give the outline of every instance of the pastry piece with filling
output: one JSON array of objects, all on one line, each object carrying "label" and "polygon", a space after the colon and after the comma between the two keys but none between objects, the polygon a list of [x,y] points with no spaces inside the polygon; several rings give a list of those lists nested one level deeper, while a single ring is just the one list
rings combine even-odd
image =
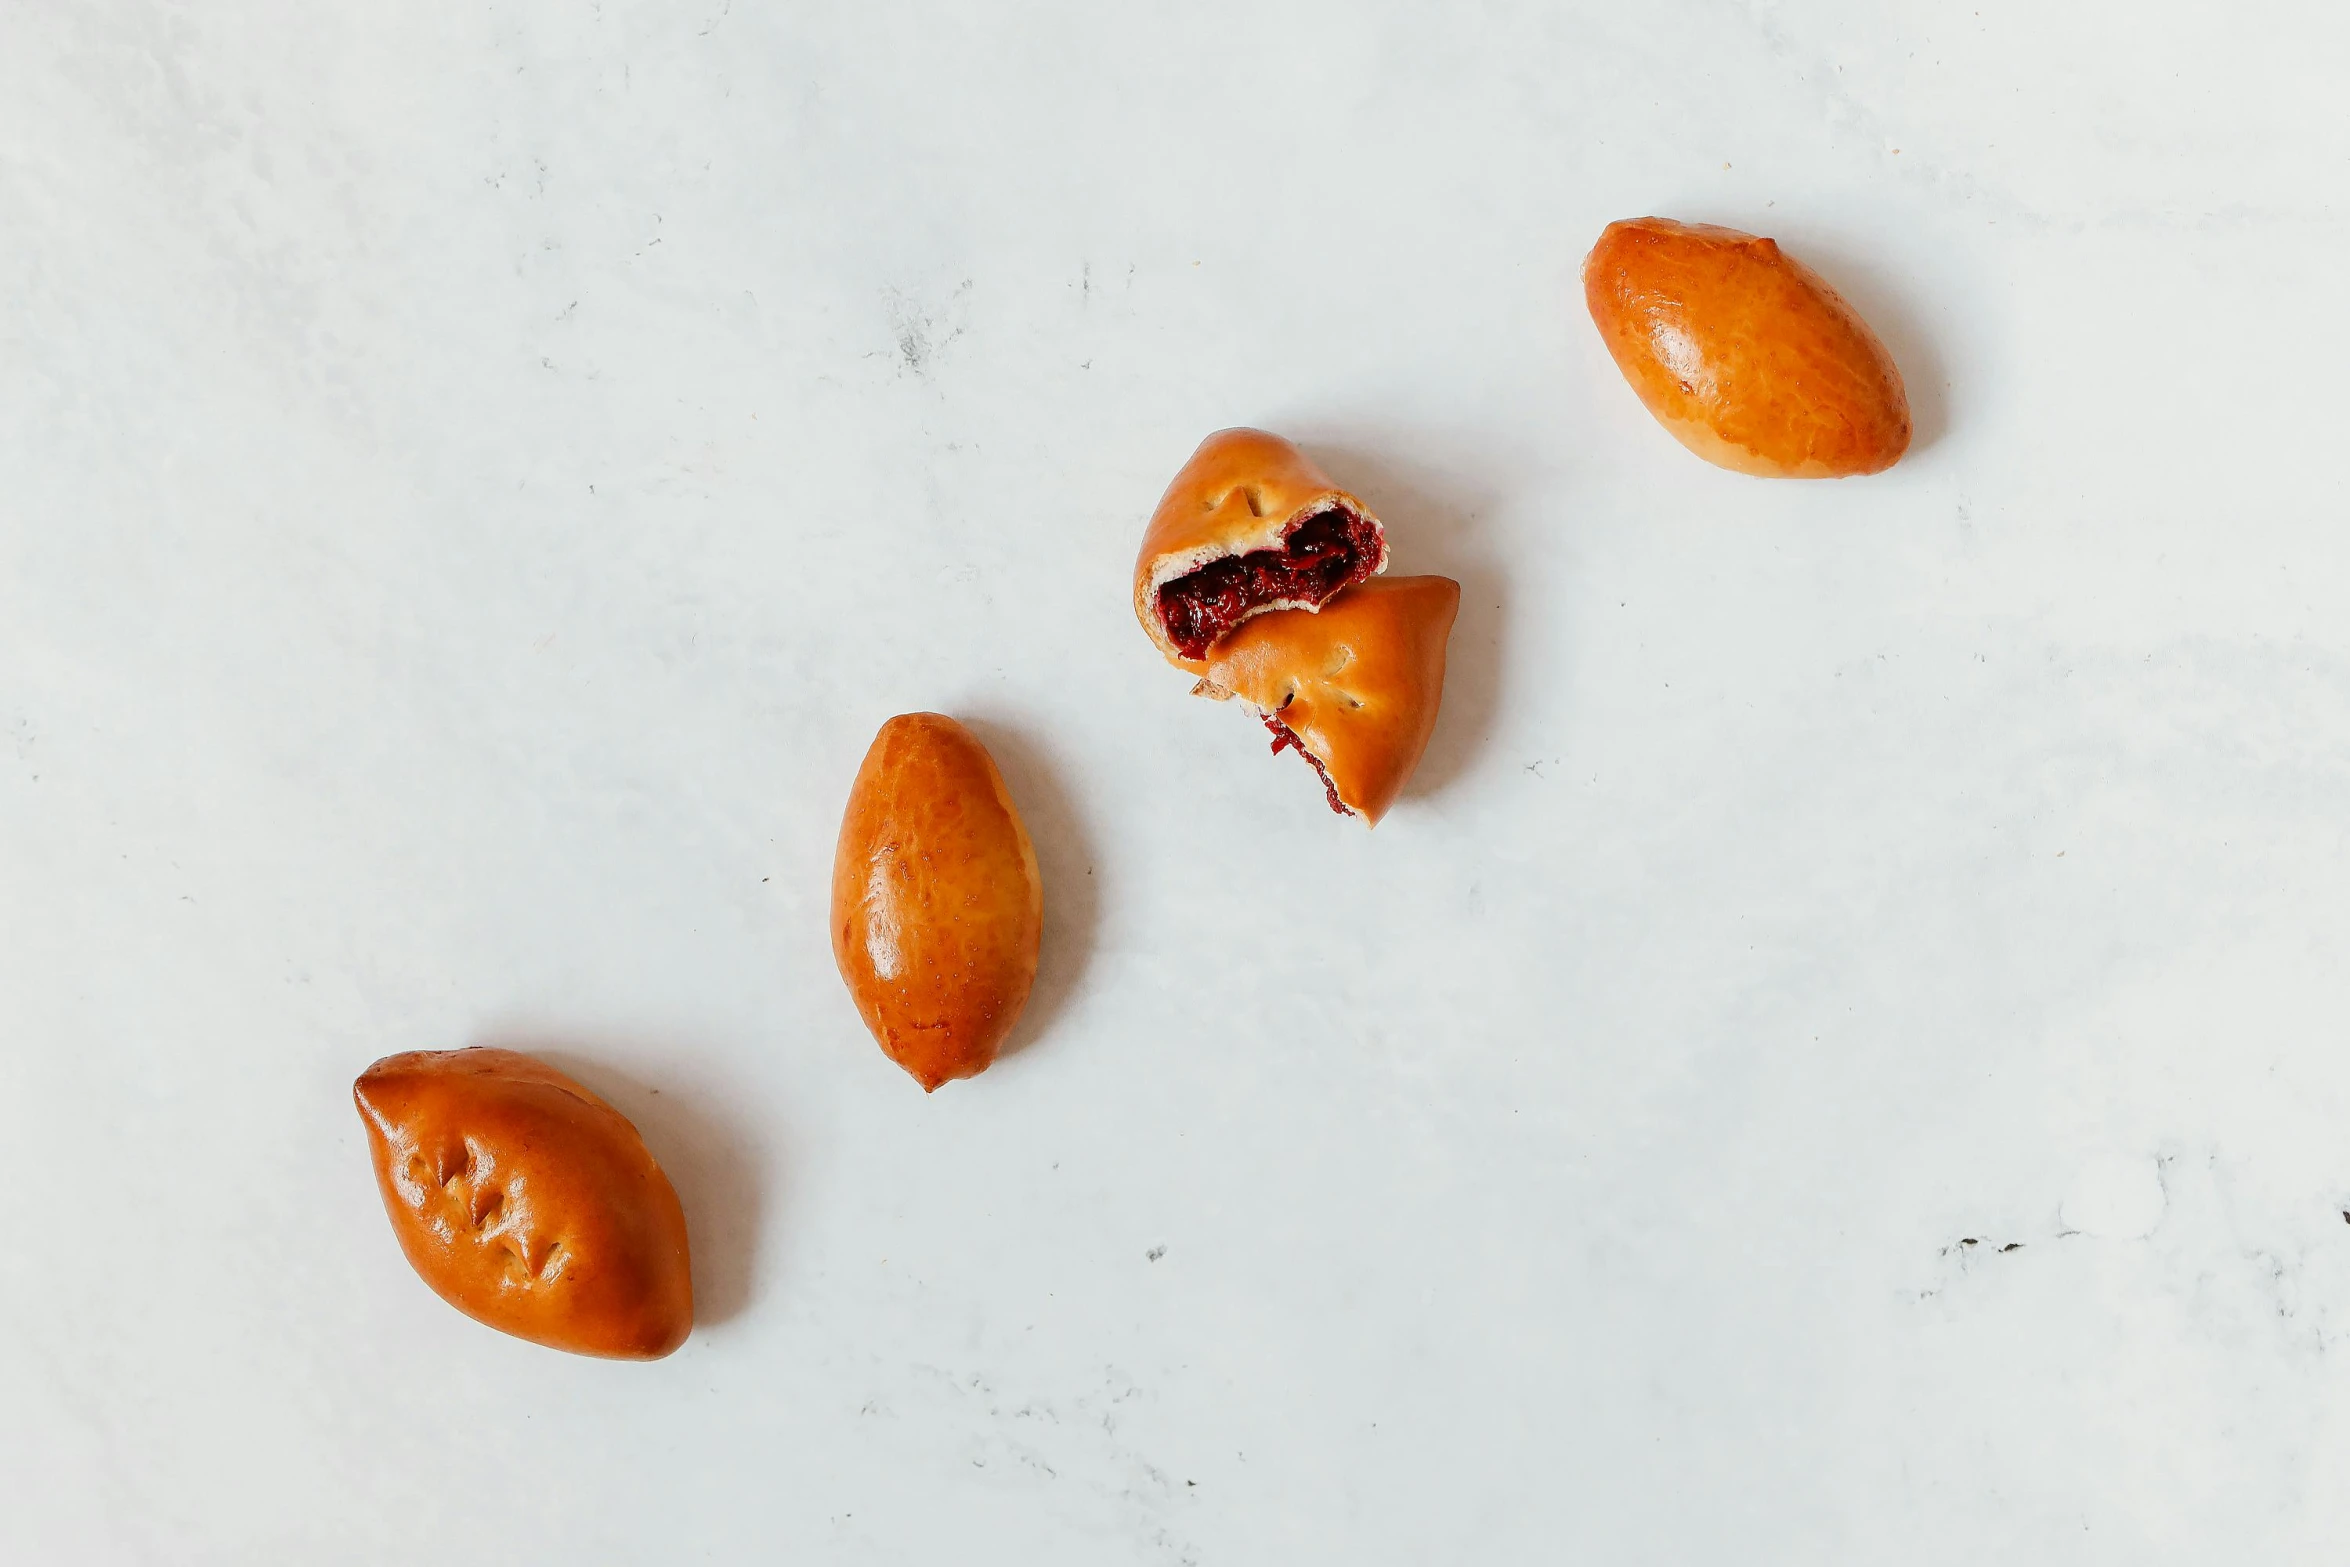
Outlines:
[{"label": "pastry piece with filling", "polygon": [[1214,644],[1253,617],[1277,610],[1318,610],[1337,594],[1382,572],[1388,563],[1385,535],[1377,519],[1289,441],[1266,432],[1241,427],[1209,435],[1173,480],[1148,525],[1134,575],[1134,607],[1143,627],[1170,662],[1199,675]]},{"label": "pastry piece with filling", "polygon": [[1236,696],[1252,705],[1274,736],[1273,751],[1295,748],[1320,772],[1332,809],[1375,825],[1400,794],[1433,732],[1441,702],[1447,643],[1459,604],[1459,584],[1441,576],[1380,578],[1339,594],[1316,613],[1281,611],[1254,617],[1217,645],[1197,692],[1217,698]]}]

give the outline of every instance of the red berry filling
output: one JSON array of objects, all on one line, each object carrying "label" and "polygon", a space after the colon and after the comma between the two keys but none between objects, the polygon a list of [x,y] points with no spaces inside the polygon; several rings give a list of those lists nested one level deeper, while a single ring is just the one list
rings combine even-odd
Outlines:
[{"label": "red berry filling", "polygon": [[1318,608],[1338,591],[1372,577],[1381,553],[1376,523],[1344,506],[1317,513],[1289,530],[1280,548],[1221,557],[1159,587],[1156,613],[1181,656],[1200,659],[1227,633],[1266,604],[1276,601],[1302,601]]},{"label": "red berry filling", "polygon": [[1322,779],[1330,807],[1341,816],[1355,814],[1341,799],[1322,761],[1304,746],[1300,738],[1276,715],[1264,715],[1263,721],[1274,736],[1272,751],[1276,756],[1285,749],[1294,749],[1313,766]]}]

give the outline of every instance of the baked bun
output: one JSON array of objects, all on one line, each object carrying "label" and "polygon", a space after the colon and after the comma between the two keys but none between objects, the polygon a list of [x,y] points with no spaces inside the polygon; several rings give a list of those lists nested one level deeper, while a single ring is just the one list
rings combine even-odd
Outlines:
[{"label": "baked bun", "polygon": [[1447,643],[1461,597],[1458,582],[1440,576],[1383,577],[1340,593],[1316,613],[1281,611],[1258,615],[1222,640],[1209,660],[1201,694],[1239,697],[1253,706],[1275,736],[1273,750],[1296,747],[1321,773],[1332,809],[1375,825],[1400,794],[1424,750],[1436,723],[1442,694]]},{"label": "baked bun", "polygon": [[548,1065],[510,1049],[473,1049],[398,1054],[375,1062],[354,1084],[383,1201],[402,1250],[420,1277],[450,1305],[493,1328],[551,1348],[607,1358],[659,1359],[683,1344],[693,1324],[693,1304],[687,1230],[679,1199],[632,1124],[595,1093]]},{"label": "baked bun", "polygon": [[1589,311],[1616,363],[1651,414],[1691,451],[1720,467],[1764,477],[1843,477],[1882,471],[1905,453],[1912,425],[1901,376],[1889,353],[1863,320],[1824,280],[1765,239],[1726,228],[1644,218],[1610,224],[1586,260],[1583,275]]},{"label": "baked bun", "polygon": [[1134,607],[1143,627],[1168,660],[1197,674],[1214,643],[1253,616],[1280,609],[1316,610],[1339,592],[1386,569],[1387,547],[1381,525],[1357,498],[1342,490],[1291,442],[1263,431],[1235,427],[1208,436],[1173,480],[1149,523],[1134,573]]},{"label": "baked bun", "polygon": [[1016,1022],[1033,984],[1041,948],[1042,890],[1037,861],[1023,822],[988,751],[963,725],[941,714],[917,713],[891,718],[876,735],[853,784],[837,844],[830,902],[835,961],[861,1016],[884,1052],[928,1090],[986,1069]]}]

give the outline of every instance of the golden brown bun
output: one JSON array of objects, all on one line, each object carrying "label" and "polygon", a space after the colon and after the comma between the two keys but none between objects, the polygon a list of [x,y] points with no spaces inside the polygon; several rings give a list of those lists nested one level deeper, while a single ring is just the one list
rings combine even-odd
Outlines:
[{"label": "golden brown bun", "polygon": [[[1322,512],[1342,509],[1367,522],[1376,552],[1362,577],[1386,570],[1387,553],[1383,530],[1360,500],[1340,488],[1294,444],[1277,435],[1245,427],[1217,431],[1206,438],[1169,485],[1148,526],[1136,564],[1133,589],[1136,617],[1167,660],[1196,675],[1204,671],[1204,661],[1184,655],[1158,613],[1159,589],[1222,557],[1278,550],[1291,530]],[[1250,612],[1319,606],[1304,599],[1279,599]]]},{"label": "golden brown bun", "polygon": [[886,1054],[929,1090],[986,1069],[1014,1025],[1035,979],[1041,934],[1042,890],[1036,857],[1020,816],[989,753],[961,724],[940,714],[918,713],[895,717],[882,727],[863,761],[849,798],[836,849],[831,908],[834,956],[859,1012]]},{"label": "golden brown bun", "polygon": [[1288,730],[1319,765],[1335,803],[1375,825],[1400,794],[1432,735],[1441,702],[1447,643],[1459,604],[1459,584],[1441,576],[1384,577],[1348,590],[1329,601],[1318,614],[1284,610],[1252,619],[1219,643],[1210,661],[1208,694],[1236,694]]},{"label": "golden brown bun", "polygon": [[659,1359],[683,1344],[693,1323],[687,1228],[677,1195],[630,1122],[587,1088],[545,1064],[509,1049],[473,1049],[398,1054],[375,1062],[354,1085],[385,1206],[402,1249],[419,1276],[450,1305],[493,1328],[555,1349],[608,1358]]},{"label": "golden brown bun", "polygon": [[1611,223],[1587,258],[1583,274],[1589,310],[1612,356],[1648,410],[1692,452],[1722,467],[1764,477],[1841,477],[1879,472],[1895,463],[1910,442],[1911,420],[1901,377],[1887,350],[1856,312],[1821,278],[1779,250],[1774,241],[1719,227],[1645,218]]}]

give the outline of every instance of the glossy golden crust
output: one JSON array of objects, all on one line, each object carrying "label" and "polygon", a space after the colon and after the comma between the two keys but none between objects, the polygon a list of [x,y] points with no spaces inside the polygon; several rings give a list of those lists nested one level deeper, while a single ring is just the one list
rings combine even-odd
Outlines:
[{"label": "glossy golden crust", "polygon": [[677,1196],[630,1121],[582,1085],[530,1056],[501,1048],[396,1054],[373,1063],[354,1085],[384,1203],[403,1253],[424,1281],[450,1305],[493,1328],[555,1349],[608,1358],[653,1359],[683,1344],[694,1322],[688,1235]]},{"label": "glossy golden crust", "polygon": [[1824,280],[1781,251],[1773,241],[1724,228],[1645,218],[1611,223],[1587,258],[1583,274],[1589,310],[1612,356],[1650,413],[1692,452],[1722,467],[1764,477],[1844,477],[1878,472],[1892,465],[1908,447],[1912,424],[1901,377],[1889,353],[1863,320]]},{"label": "glossy golden crust", "polygon": [[1035,979],[1041,933],[1042,892],[1036,857],[1020,816],[989,753],[960,723],[942,715],[916,712],[885,723],[866,755],[851,792],[836,849],[831,908],[834,956],[859,1012],[886,1054],[929,1090],[986,1069],[1014,1025]]},{"label": "glossy golden crust", "polygon": [[[1135,612],[1144,629],[1168,661],[1194,674],[1204,673],[1205,663],[1182,655],[1155,611],[1159,587],[1217,558],[1279,548],[1290,529],[1322,512],[1343,507],[1367,520],[1380,540],[1372,574],[1386,570],[1387,554],[1384,532],[1363,502],[1340,488],[1292,442],[1270,432],[1234,427],[1208,435],[1169,485],[1150,521],[1136,563],[1133,587]],[[1307,607],[1300,600],[1277,601],[1255,612]]]},{"label": "glossy golden crust", "polygon": [[1374,826],[1399,796],[1429,741],[1441,704],[1448,637],[1458,610],[1460,585],[1444,576],[1378,578],[1333,597],[1318,614],[1283,611],[1256,617],[1218,644],[1205,677],[1217,693],[1237,694],[1266,716],[1278,717],[1321,764],[1330,785],[1346,807]]}]

